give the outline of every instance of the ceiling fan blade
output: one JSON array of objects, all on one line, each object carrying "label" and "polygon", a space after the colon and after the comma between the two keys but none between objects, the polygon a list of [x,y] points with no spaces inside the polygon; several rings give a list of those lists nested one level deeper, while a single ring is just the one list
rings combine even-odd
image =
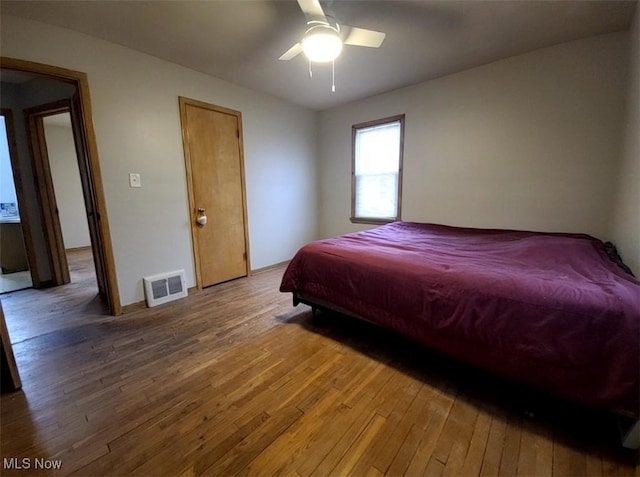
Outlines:
[{"label": "ceiling fan blade", "polygon": [[302,52],[302,44],[300,43],[296,43],[280,57],[279,56],[279,60],[290,60]]},{"label": "ceiling fan blade", "polygon": [[307,22],[311,22],[314,21],[319,22],[328,23],[327,19],[320,3],[319,0],[297,0],[300,7],[307,19]]},{"label": "ceiling fan blade", "polygon": [[380,47],[386,36],[386,33],[344,25],[343,28],[350,28],[349,32],[344,41],[344,44],[349,45],[376,48]]}]

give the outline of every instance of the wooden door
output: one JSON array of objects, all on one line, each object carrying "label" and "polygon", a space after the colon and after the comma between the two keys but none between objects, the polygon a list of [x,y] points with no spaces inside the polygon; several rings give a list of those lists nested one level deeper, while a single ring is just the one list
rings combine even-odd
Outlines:
[{"label": "wooden door", "polygon": [[[180,97],[180,107],[190,206],[197,283],[200,288],[248,275],[249,271],[243,162],[241,116],[239,112]],[[206,215],[206,224],[198,224],[198,218]]]},{"label": "wooden door", "polygon": [[97,283],[100,296],[110,309],[111,307],[110,299],[104,253],[104,244],[99,230],[101,217],[97,209],[96,193],[91,180],[90,164],[87,152],[87,143],[82,122],[82,107],[78,93],[75,92],[70,103],[70,115],[74,141],[80,174],[81,183],[87,218]]}]

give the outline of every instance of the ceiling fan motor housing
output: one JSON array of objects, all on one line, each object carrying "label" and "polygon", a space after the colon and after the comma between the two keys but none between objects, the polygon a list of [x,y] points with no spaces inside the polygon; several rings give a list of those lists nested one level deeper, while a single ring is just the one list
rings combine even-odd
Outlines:
[{"label": "ceiling fan motor housing", "polygon": [[302,48],[306,56],[313,62],[329,62],[335,60],[339,55],[343,46],[343,42],[340,34],[338,25],[335,27],[327,23],[319,22],[310,22],[311,24],[307,30],[302,41]]}]

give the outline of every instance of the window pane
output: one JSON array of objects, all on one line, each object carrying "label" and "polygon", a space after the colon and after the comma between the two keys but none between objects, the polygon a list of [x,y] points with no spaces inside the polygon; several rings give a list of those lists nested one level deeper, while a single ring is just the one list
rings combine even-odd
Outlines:
[{"label": "window pane", "polygon": [[356,176],[356,205],[355,207],[356,217],[379,218],[395,218],[397,215],[397,173],[390,174],[362,175]]},{"label": "window pane", "polygon": [[397,172],[399,165],[399,150],[400,126],[398,122],[391,124],[357,131],[356,138],[356,174],[376,174]]},{"label": "window pane", "polygon": [[402,130],[401,121],[394,118],[389,122],[383,122],[377,125],[359,128],[355,125],[354,150],[354,199],[353,209],[355,218],[386,219],[392,220],[398,218],[399,214],[398,210],[399,174],[401,155],[400,147]]}]

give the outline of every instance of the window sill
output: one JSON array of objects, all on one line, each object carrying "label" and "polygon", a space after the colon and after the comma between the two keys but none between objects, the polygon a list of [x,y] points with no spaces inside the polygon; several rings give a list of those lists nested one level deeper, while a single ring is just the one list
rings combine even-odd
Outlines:
[{"label": "window sill", "polygon": [[386,224],[400,220],[399,218],[368,218],[354,217],[350,218],[351,223],[369,224],[373,224],[380,225]]}]

